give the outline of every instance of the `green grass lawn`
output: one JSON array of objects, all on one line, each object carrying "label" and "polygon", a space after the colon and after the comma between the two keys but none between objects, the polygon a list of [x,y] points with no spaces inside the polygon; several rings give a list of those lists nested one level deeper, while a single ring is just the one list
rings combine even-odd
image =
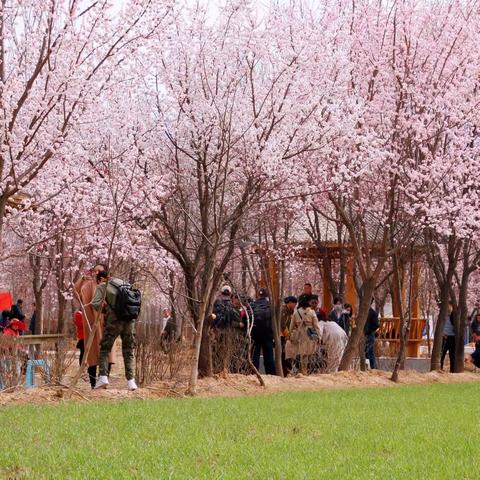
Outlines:
[{"label": "green grass lawn", "polygon": [[478,416],[479,384],[460,384],[404,387],[385,389],[347,390],[281,394],[259,397],[144,401],[140,400],[47,406],[6,407],[0,410],[0,478],[31,479],[311,479],[478,479],[478,442],[480,431]]}]

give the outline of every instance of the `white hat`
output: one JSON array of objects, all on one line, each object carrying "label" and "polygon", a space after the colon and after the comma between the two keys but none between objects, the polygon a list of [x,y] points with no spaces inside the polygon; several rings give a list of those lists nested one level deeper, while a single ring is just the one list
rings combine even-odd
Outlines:
[{"label": "white hat", "polygon": [[232,290],[230,286],[228,285],[224,285],[223,287],[222,285],[221,292],[223,293],[227,293],[227,291],[230,295],[232,292]]}]

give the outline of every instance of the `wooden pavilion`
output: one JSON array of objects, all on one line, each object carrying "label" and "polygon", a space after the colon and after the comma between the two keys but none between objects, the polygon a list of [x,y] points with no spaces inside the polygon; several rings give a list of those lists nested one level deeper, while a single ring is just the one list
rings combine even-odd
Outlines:
[{"label": "wooden pavilion", "polygon": [[[318,245],[310,240],[304,240],[288,246],[294,253],[294,258],[305,261],[311,261],[321,265],[322,275],[322,305],[325,311],[331,310],[333,300],[328,277],[328,262],[336,262],[340,257],[341,252],[347,256],[347,264],[345,284],[344,302],[352,305],[355,313],[358,305],[358,297],[355,285],[354,259],[352,246],[347,243],[340,245],[336,240],[327,240]],[[398,352],[400,344],[400,318],[401,306],[406,296],[406,289],[404,284],[400,290],[393,285],[391,293],[392,307],[392,317],[380,317],[380,327],[377,333],[377,344],[381,356],[394,357]],[[420,271],[418,259],[413,263],[412,280],[412,291],[411,312],[405,312],[405,315],[411,314],[411,320],[406,353],[406,357],[419,357],[426,321],[420,316],[419,285]],[[263,249],[256,248],[256,252],[263,257],[273,295],[279,296],[279,268],[274,256]]]}]

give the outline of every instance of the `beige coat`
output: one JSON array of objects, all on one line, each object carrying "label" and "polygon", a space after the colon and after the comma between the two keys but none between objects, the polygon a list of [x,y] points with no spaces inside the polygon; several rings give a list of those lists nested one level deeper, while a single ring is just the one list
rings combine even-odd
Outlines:
[{"label": "beige coat", "polygon": [[298,355],[305,356],[313,355],[318,350],[319,342],[311,339],[306,331],[310,328],[314,329],[317,333],[318,339],[320,340],[322,334],[316,314],[311,308],[300,308],[294,311],[289,330],[290,338],[289,347],[286,353],[287,358],[294,358]]},{"label": "beige coat", "polygon": [[326,373],[330,373],[337,372],[348,340],[348,337],[343,328],[333,321],[322,322],[320,322],[320,327],[322,331],[322,342],[326,349]]},{"label": "beige coat", "polygon": [[[97,313],[95,309],[90,304],[95,294],[97,285],[95,280],[87,277],[83,277],[75,283],[74,290],[76,298],[83,306],[83,308],[79,308],[83,315],[83,323],[85,339],[84,338],[85,348],[87,345],[88,341]],[[103,314],[99,314],[100,327],[97,328],[92,346],[87,357],[87,366],[94,366],[99,364],[99,354],[104,322]],[[113,357],[109,357],[109,362],[112,362]]]}]

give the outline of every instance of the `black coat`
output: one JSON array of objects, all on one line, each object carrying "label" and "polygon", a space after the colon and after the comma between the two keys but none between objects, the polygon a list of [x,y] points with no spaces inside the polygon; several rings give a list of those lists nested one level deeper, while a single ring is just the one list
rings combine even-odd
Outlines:
[{"label": "black coat", "polygon": [[251,308],[253,313],[253,326],[251,336],[254,341],[261,341],[273,339],[272,320],[271,309],[269,301],[265,298],[261,298],[251,304]]},{"label": "black coat", "polygon": [[18,304],[14,304],[16,305],[12,305],[10,318],[16,318],[22,321],[25,319],[25,316],[22,311]]},{"label": "black coat", "polygon": [[372,308],[370,307],[368,314],[366,323],[364,329],[364,334],[367,335],[374,333],[380,326],[379,317],[378,313]]}]

